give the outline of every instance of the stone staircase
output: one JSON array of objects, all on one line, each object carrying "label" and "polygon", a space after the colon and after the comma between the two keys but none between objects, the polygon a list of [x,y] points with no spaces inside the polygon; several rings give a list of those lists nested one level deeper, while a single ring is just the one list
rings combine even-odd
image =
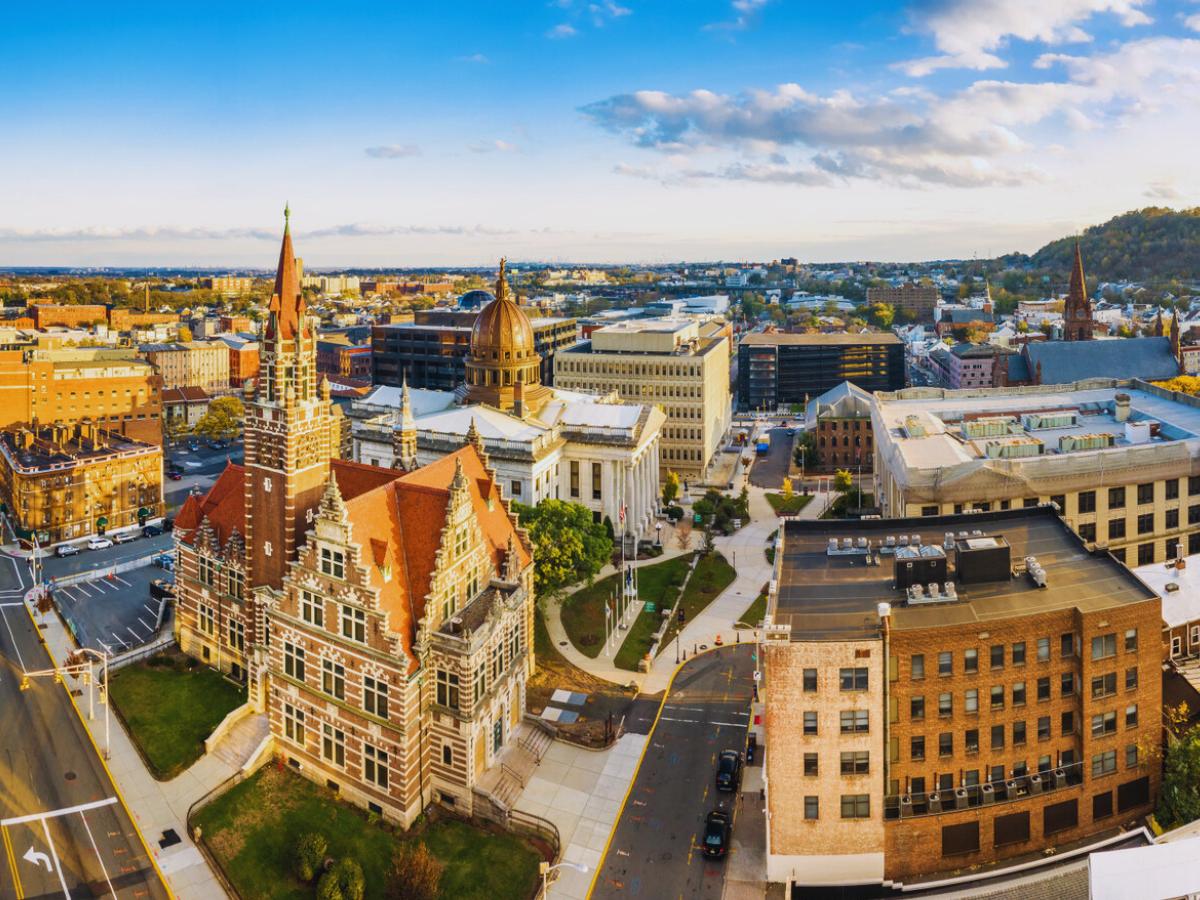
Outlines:
[{"label": "stone staircase", "polygon": [[480,776],[478,788],[488,794],[492,801],[508,812],[521,793],[554,740],[553,732],[527,720],[519,724],[514,740],[510,742],[498,761]]},{"label": "stone staircase", "polygon": [[251,755],[259,746],[269,733],[269,722],[266,714],[253,714],[241,720],[221,739],[212,753],[214,757],[235,769],[240,769],[249,759]]}]

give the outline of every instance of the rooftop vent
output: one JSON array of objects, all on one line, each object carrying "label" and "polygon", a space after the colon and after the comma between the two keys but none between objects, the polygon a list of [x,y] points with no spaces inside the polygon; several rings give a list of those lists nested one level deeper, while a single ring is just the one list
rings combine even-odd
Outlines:
[{"label": "rooftop vent", "polygon": [[1078,417],[1078,410],[1055,410],[1038,413],[1027,413],[1022,416],[1024,427],[1028,430],[1055,429],[1074,427],[1077,423]]},{"label": "rooftop vent", "polygon": [[905,418],[904,431],[907,438],[918,438],[927,436],[927,431],[917,415],[909,415]]},{"label": "rooftop vent", "polygon": [[956,543],[956,568],[960,583],[966,584],[987,583],[1007,581],[1011,576],[1011,549],[1007,541],[1001,536],[990,537],[981,535],[968,538],[960,538]]},{"label": "rooftop vent", "polygon": [[1040,439],[1029,437],[1011,437],[1000,439],[994,439],[986,441],[983,448],[984,455],[991,459],[1011,459],[1032,457],[1042,455],[1044,451],[1044,444]]},{"label": "rooftop vent", "polygon": [[1095,433],[1075,436],[1069,435],[1064,435],[1059,438],[1059,452],[1065,453],[1088,450],[1105,449],[1113,446],[1115,439],[1114,435],[1107,433]]},{"label": "rooftop vent", "polygon": [[992,416],[962,422],[961,429],[964,438],[971,440],[988,437],[995,437],[1012,434],[1021,434],[1021,426],[1014,416]]}]

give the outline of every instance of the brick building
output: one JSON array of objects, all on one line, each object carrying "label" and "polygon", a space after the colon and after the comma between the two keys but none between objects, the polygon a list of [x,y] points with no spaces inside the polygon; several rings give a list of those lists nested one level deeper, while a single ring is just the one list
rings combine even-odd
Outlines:
[{"label": "brick building", "polygon": [[764,634],[768,880],[807,885],[907,883],[939,873],[1004,867],[1005,862],[1114,832],[1153,810],[1160,782],[1162,619],[1159,597],[1109,554],[1086,548],[1049,506],[996,513],[836,524],[789,520],[781,530]]},{"label": "brick building", "polygon": [[889,286],[871,287],[867,289],[867,304],[886,303],[892,305],[898,313],[902,311],[916,321],[931,321],[936,307],[940,299],[939,289],[931,284],[920,284],[909,282],[899,286]]},{"label": "brick building", "polygon": [[315,321],[306,314],[289,233],[286,229],[263,345],[262,376],[246,397],[246,466],[229,465],[207,495],[190,497],[176,519],[178,608],[176,630],[182,650],[248,682],[250,702],[267,712],[277,757],[317,783],[331,785],[344,797],[406,828],[433,801],[470,814],[479,802],[492,803],[481,777],[498,771],[497,758],[517,740],[524,708],[525,681],[533,666],[532,549],[516,522],[478,443],[469,443],[430,465],[406,471],[337,460],[341,427],[324,380],[317,386]]},{"label": "brick building", "polygon": [[258,341],[246,339],[236,335],[223,335],[218,338],[228,348],[229,364],[229,383],[231,388],[241,388],[246,382],[257,378],[260,366],[260,346]]},{"label": "brick building", "polygon": [[93,304],[64,305],[56,304],[34,304],[29,307],[29,312],[37,329],[44,329],[52,327],[86,328],[96,324],[108,324],[108,309],[105,305]]},{"label": "brick building", "polygon": [[814,434],[816,458],[804,460],[807,470],[822,470],[847,469],[857,472],[871,472],[874,453],[870,395],[847,381],[809,402],[806,411],[806,429]]},{"label": "brick building", "polygon": [[147,344],[140,347],[139,352],[159,373],[164,388],[198,387],[211,394],[225,393],[230,385],[230,359],[228,345],[221,341],[190,341],[186,342]]}]

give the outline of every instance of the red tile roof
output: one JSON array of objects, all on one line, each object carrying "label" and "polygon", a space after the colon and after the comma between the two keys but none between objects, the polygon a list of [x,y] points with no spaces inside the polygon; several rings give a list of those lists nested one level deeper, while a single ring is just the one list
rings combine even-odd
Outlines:
[{"label": "red tile roof", "polygon": [[216,531],[219,542],[223,546],[235,529],[244,537],[246,533],[245,522],[245,508],[244,467],[230,462],[207,493],[203,495],[190,495],[176,516],[175,529],[181,532],[185,540],[191,537],[189,533],[198,527],[206,516]]}]

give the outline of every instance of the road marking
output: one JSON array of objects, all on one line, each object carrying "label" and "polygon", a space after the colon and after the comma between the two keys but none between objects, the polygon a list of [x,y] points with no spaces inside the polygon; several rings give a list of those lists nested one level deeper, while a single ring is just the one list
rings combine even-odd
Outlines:
[{"label": "road marking", "polygon": [[127,627],[127,631],[131,633],[138,642],[142,641],[142,639],[137,632],[132,629],[131,627]]},{"label": "road marking", "polygon": [[53,841],[50,835],[46,820],[42,819],[41,823],[45,836],[54,864],[54,868],[58,875],[64,896],[70,900],[70,894],[59,861]]},{"label": "road marking", "polygon": [[132,587],[132,583],[126,581],[117,574],[115,572],[112,577],[115,580],[128,587]]},{"label": "road marking", "polygon": [[13,875],[18,900],[24,897],[24,894],[15,860],[15,855],[12,849],[11,843],[6,828],[0,825],[0,835],[2,835],[6,853],[9,862],[10,870]]},{"label": "road marking", "polygon": [[120,643],[123,648],[128,649],[129,645],[114,632],[111,636],[113,637],[116,642]]},{"label": "road marking", "polygon": [[117,803],[117,797],[112,797],[102,800],[94,801],[69,807],[0,820],[0,827],[4,827],[79,813],[112,805]]},{"label": "road marking", "polygon": [[676,718],[665,716],[659,717],[664,721],[679,722],[696,724],[701,722],[703,720],[695,719]]},{"label": "road marking", "polygon": [[148,604],[150,603],[147,603],[142,606],[150,613],[157,616],[157,611]]},{"label": "road marking", "polygon": [[728,727],[741,728],[746,727],[746,723],[741,723],[719,722],[714,721],[710,723],[719,727]]},{"label": "road marking", "polygon": [[47,871],[53,871],[50,857],[46,854],[35,850],[32,843],[22,858],[39,869],[44,861]]},{"label": "road marking", "polygon": [[90,841],[104,876],[110,892],[114,898],[117,896],[104,864],[103,860],[92,833],[85,814],[81,811],[79,814],[83,821]]},{"label": "road marking", "polygon": [[147,629],[148,633],[153,633],[153,628],[149,625],[139,616],[138,620],[141,625]]},{"label": "road marking", "polygon": [[14,651],[16,655],[23,674],[27,671],[22,658],[14,635],[12,631],[11,626],[8,621],[7,616],[3,609],[0,609],[0,616],[3,620],[10,636],[13,646]]},{"label": "road marking", "polygon": [[104,650],[107,653],[111,654],[111,648],[101,640],[97,639],[97,641]]}]

